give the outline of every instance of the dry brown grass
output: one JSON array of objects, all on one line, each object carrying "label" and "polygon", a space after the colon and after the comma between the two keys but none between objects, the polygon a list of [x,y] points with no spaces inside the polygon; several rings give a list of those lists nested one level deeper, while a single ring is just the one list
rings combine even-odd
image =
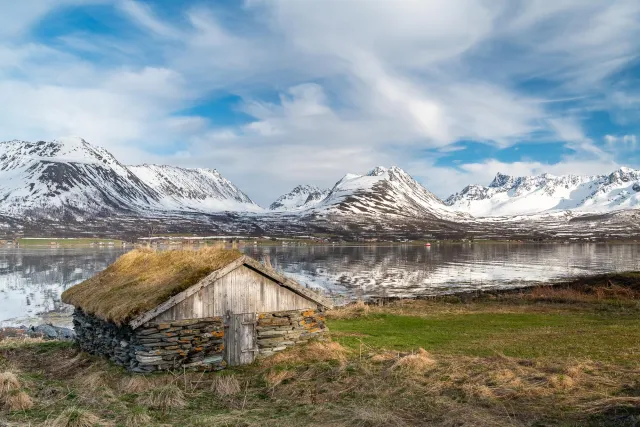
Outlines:
[{"label": "dry brown grass", "polygon": [[425,372],[428,370],[433,369],[437,362],[428,352],[421,348],[420,347],[416,353],[400,357],[391,367],[391,369],[404,373],[411,374],[420,374]]},{"label": "dry brown grass", "polygon": [[288,370],[271,370],[264,375],[264,379],[266,383],[270,388],[272,393],[278,385],[279,385],[284,381],[291,378],[295,377],[295,372]]},{"label": "dry brown grass", "polygon": [[94,414],[86,410],[76,407],[69,407],[62,412],[59,416],[52,420],[45,423],[45,427],[93,427],[97,425],[106,425],[106,423]]},{"label": "dry brown grass", "polygon": [[127,415],[124,420],[124,425],[127,427],[140,427],[150,425],[152,421],[152,417],[150,416],[145,408],[137,408]]},{"label": "dry brown grass", "polygon": [[582,405],[583,410],[588,413],[600,413],[605,412],[611,409],[617,409],[626,408],[638,410],[640,407],[640,397],[633,396],[629,397],[613,397],[602,399]]},{"label": "dry brown grass", "polygon": [[330,341],[315,341],[303,346],[297,346],[290,348],[275,355],[260,361],[261,366],[268,367],[288,363],[294,364],[305,363],[310,363],[328,361],[336,361],[342,364],[346,363],[347,357],[349,351],[339,343]]},{"label": "dry brown grass", "polygon": [[16,390],[8,394],[5,399],[5,405],[9,411],[15,411],[31,409],[34,405],[34,404],[30,396],[25,392],[20,390]]},{"label": "dry brown grass", "polygon": [[211,388],[217,396],[223,397],[237,395],[241,390],[241,386],[235,375],[224,375],[215,377],[212,383]]},{"label": "dry brown grass", "polygon": [[183,391],[176,384],[168,384],[163,386],[155,388],[147,392],[139,401],[140,404],[147,406],[151,408],[159,409],[165,412],[172,409],[180,409],[187,406],[187,402]]},{"label": "dry brown grass", "polygon": [[141,376],[133,376],[129,377],[125,377],[121,382],[120,388],[123,392],[128,393],[139,393],[148,391],[154,387],[154,383],[145,377]]},{"label": "dry brown grass", "polygon": [[196,251],[184,250],[154,251],[147,249],[136,249],[122,256],[105,270],[91,278],[65,291],[62,295],[63,302],[82,308],[85,312],[93,314],[105,320],[112,321],[118,324],[122,324],[138,315],[147,311],[193,285],[209,274],[223,267],[243,255],[238,251],[213,248],[204,248]]},{"label": "dry brown grass", "polygon": [[22,390],[21,384],[17,376],[12,371],[7,371],[0,373],[0,407],[4,407],[10,411],[19,411],[29,409],[33,407],[33,402],[30,396]]},{"label": "dry brown grass", "polygon": [[636,292],[632,288],[620,286],[615,284],[606,284],[608,285],[594,286],[587,288],[578,288],[555,286],[540,286],[534,287],[522,293],[521,297],[524,299],[540,301],[561,302],[569,302],[588,303],[597,302],[603,300],[632,300],[640,298],[640,293]]},{"label": "dry brown grass", "polygon": [[91,372],[86,374],[82,376],[80,380],[80,384],[84,387],[88,389],[97,389],[102,387],[106,387],[108,385],[108,381],[106,377],[104,372]]},{"label": "dry brown grass", "polygon": [[20,389],[20,383],[17,376],[12,372],[6,371],[1,373],[0,374],[0,399],[4,398],[11,392]]}]

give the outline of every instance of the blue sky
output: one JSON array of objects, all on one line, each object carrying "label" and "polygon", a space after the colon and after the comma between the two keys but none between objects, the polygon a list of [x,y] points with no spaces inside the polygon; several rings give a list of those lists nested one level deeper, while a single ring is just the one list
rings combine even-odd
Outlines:
[{"label": "blue sky", "polygon": [[306,183],[329,187],[348,172],[363,173],[377,165],[399,165],[442,198],[470,183],[488,184],[497,172],[519,175],[548,173],[601,174],[621,166],[640,167],[640,3],[636,0],[492,0],[386,0],[372,1],[304,0],[188,1],[24,0],[5,4],[0,22],[0,139],[48,139],[75,134],[110,150],[124,163],[165,163],[183,166],[216,168],[263,206],[297,184]]}]

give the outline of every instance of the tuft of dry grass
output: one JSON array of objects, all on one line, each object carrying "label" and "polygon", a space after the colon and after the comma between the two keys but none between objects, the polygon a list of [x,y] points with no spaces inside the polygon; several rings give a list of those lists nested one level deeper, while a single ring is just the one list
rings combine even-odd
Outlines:
[{"label": "tuft of dry grass", "polygon": [[6,371],[1,373],[0,374],[0,405],[11,411],[19,411],[29,409],[33,407],[33,402],[30,396],[22,390],[20,382],[17,376],[12,371]]},{"label": "tuft of dry grass", "polygon": [[390,361],[395,360],[398,358],[398,352],[384,351],[383,352],[372,355],[370,360],[373,362],[377,363],[381,363]]},{"label": "tuft of dry grass", "polygon": [[135,407],[127,415],[124,421],[124,425],[127,427],[140,427],[150,425],[152,421],[152,417],[148,413],[147,408],[139,407]]},{"label": "tuft of dry grass", "polygon": [[120,325],[149,310],[193,285],[211,273],[238,259],[242,254],[236,250],[227,250],[216,248],[204,248],[196,251],[186,250],[155,251],[148,249],[137,249],[123,255],[104,271],[81,283],[66,290],[62,295],[62,300],[66,303],[79,307],[86,312]]},{"label": "tuft of dry grass", "polygon": [[295,373],[291,371],[287,370],[281,370],[277,371],[273,370],[268,372],[264,375],[264,379],[267,384],[271,389],[272,393],[277,386],[286,380],[294,377]]},{"label": "tuft of dry grass", "polygon": [[20,383],[17,376],[12,372],[7,371],[0,373],[0,399],[2,399],[9,395],[12,392],[20,389]]},{"label": "tuft of dry grass", "polygon": [[337,307],[327,312],[327,318],[332,319],[350,319],[362,317],[365,317],[377,311],[375,306],[370,305],[359,299],[357,302],[340,307]]},{"label": "tuft of dry grass", "polygon": [[391,366],[391,370],[394,370],[409,374],[421,374],[433,368],[437,363],[427,351],[420,347],[417,352],[400,358]]},{"label": "tuft of dry grass", "polygon": [[261,366],[268,367],[289,363],[292,364],[322,362],[331,361],[336,361],[342,364],[346,363],[347,357],[349,351],[339,343],[331,341],[315,341],[303,346],[295,346],[270,357],[260,361]]},{"label": "tuft of dry grass", "polygon": [[108,386],[108,383],[103,372],[91,372],[81,377],[80,384],[85,388],[94,390],[100,388]]},{"label": "tuft of dry grass", "polygon": [[9,411],[20,411],[30,409],[32,408],[34,404],[32,400],[28,394],[23,391],[19,390],[14,391],[9,393],[4,400],[5,400],[5,405]]},{"label": "tuft of dry grass", "polygon": [[53,420],[45,423],[45,426],[50,427],[92,427],[98,425],[104,425],[103,421],[96,415],[86,410],[76,407],[69,407],[63,411],[60,415]]},{"label": "tuft of dry grass", "polygon": [[575,387],[575,380],[571,377],[567,375],[559,374],[561,375],[553,375],[548,378],[548,382],[550,386],[555,389],[562,390],[569,390]]},{"label": "tuft of dry grass", "polygon": [[140,399],[139,403],[148,407],[162,410],[164,414],[165,411],[173,409],[180,409],[186,407],[187,403],[183,392],[176,384],[169,384],[153,389],[148,392]]},{"label": "tuft of dry grass", "polygon": [[141,376],[132,376],[130,377],[125,377],[121,382],[120,389],[127,393],[139,393],[148,391],[154,387],[154,383],[145,377]]},{"label": "tuft of dry grass", "polygon": [[218,376],[214,378],[211,388],[217,396],[223,397],[235,395],[241,392],[241,384],[234,375],[225,375],[223,376]]},{"label": "tuft of dry grass", "polygon": [[357,426],[377,427],[390,426],[392,425],[397,427],[408,426],[408,424],[400,417],[395,413],[387,408],[384,401],[377,404],[361,405],[357,405],[351,408],[350,412],[351,412],[352,423]]}]

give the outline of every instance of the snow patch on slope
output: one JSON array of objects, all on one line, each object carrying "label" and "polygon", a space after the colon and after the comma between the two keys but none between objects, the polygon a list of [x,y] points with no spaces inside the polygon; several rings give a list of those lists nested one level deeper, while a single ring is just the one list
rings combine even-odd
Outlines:
[{"label": "snow patch on slope", "polygon": [[311,185],[299,185],[289,192],[281,196],[270,205],[269,209],[275,211],[286,211],[310,207],[314,206],[323,200],[330,193],[330,189],[321,189],[318,187]]},{"label": "snow patch on slope", "polygon": [[374,214],[372,215],[388,214],[401,216],[422,218],[427,217],[445,218],[451,220],[462,220],[469,217],[447,206],[436,196],[421,185],[402,169],[395,166],[388,168],[380,166],[375,168],[365,175],[346,174],[342,179],[335,184],[328,196],[317,205],[313,210],[318,213]]},{"label": "snow patch on slope", "polygon": [[264,210],[255,203],[244,193],[230,181],[220,175],[217,170],[200,168],[192,169],[163,165],[146,165],[130,166],[129,169],[145,184],[159,193],[161,205],[170,210],[193,210],[203,212],[238,211],[258,212]]},{"label": "snow patch on slope", "polygon": [[498,173],[489,186],[471,185],[448,198],[445,203],[455,209],[479,217],[526,215],[564,211],[573,211],[582,213],[595,212],[609,212],[624,209],[640,208],[640,193],[633,188],[640,188],[640,171],[622,167],[608,175],[581,176],[573,175],[556,176],[547,174],[537,176],[515,177]]}]

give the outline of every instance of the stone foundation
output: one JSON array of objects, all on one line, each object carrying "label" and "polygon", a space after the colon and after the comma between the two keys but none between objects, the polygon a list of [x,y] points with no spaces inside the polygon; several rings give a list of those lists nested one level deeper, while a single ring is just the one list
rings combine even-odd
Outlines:
[{"label": "stone foundation", "polygon": [[257,344],[259,351],[258,357],[266,357],[297,344],[302,344],[313,338],[320,338],[327,329],[325,323],[325,317],[323,312],[316,310],[296,310],[292,311],[288,311],[268,313],[259,313],[256,327],[257,335]]},{"label": "stone foundation", "polygon": [[134,330],[127,326],[118,326],[113,323],[105,321],[76,309],[73,316],[77,342],[82,350],[92,354],[105,356],[114,362],[133,372],[148,372],[186,367],[190,368],[195,367],[209,369],[223,369],[226,365],[223,359],[224,343],[224,327],[222,318],[218,317],[157,323],[148,323]]}]

